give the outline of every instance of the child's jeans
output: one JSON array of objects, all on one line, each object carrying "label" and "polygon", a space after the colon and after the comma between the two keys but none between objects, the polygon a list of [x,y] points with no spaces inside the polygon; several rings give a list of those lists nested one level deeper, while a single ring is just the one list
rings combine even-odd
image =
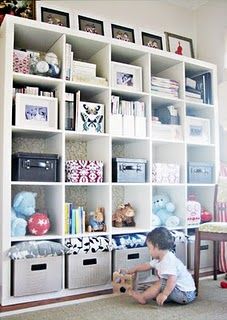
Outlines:
[{"label": "child's jeans", "polygon": [[[193,301],[196,297],[196,292],[194,291],[189,291],[185,292],[175,287],[165,302],[169,302],[171,301],[175,302],[179,304],[187,304]],[[161,283],[161,292],[163,291],[166,285],[167,280],[165,279],[160,279]]]}]

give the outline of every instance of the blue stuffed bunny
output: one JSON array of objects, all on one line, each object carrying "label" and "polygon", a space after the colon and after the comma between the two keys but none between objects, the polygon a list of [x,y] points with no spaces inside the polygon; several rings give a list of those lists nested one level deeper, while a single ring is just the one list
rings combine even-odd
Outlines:
[{"label": "blue stuffed bunny", "polygon": [[35,199],[37,195],[38,194],[31,192],[23,191],[16,194],[13,200],[13,204],[11,210],[11,236],[24,236],[26,233],[27,221],[30,216],[35,213],[36,204],[36,200]]},{"label": "blue stuffed bunny", "polygon": [[158,226],[163,225],[168,227],[171,228],[178,226],[180,222],[179,218],[175,215],[174,214],[175,209],[175,205],[171,202],[169,197],[168,194],[164,193],[160,193],[153,196],[153,203],[152,207],[153,211],[153,224],[154,226]]}]

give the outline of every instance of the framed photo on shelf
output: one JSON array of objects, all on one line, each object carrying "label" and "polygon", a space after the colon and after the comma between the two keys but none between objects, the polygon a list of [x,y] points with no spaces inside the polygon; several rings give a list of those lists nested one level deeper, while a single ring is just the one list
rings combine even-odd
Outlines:
[{"label": "framed photo on shelf", "polygon": [[31,95],[27,94],[23,94],[17,93],[15,101],[15,125],[20,127],[32,129],[51,130],[57,130],[58,118],[58,109],[57,98],[40,96]]},{"label": "framed photo on shelf", "polygon": [[112,87],[116,89],[120,89],[134,91],[142,91],[142,68],[138,66],[131,65],[117,62],[111,62],[112,80]]},{"label": "framed photo on shelf", "polygon": [[95,34],[104,35],[104,28],[103,21],[94,19],[79,15],[78,18],[79,30]]},{"label": "framed photo on shelf", "polygon": [[193,58],[195,57],[194,52],[192,39],[178,35],[171,33],[165,32],[166,39],[166,43],[167,51],[176,53],[177,54],[190,57]]},{"label": "framed photo on shelf", "polygon": [[186,141],[191,143],[204,144],[210,144],[210,120],[208,119],[190,116],[186,116]]},{"label": "framed photo on shelf", "polygon": [[125,27],[113,24],[111,24],[112,34],[112,38],[118,39],[123,41],[135,43],[135,41],[134,30],[130,28]]},{"label": "framed photo on shelf", "polygon": [[144,32],[141,33],[142,39],[142,45],[147,46],[149,47],[158,49],[163,50],[163,46],[162,37],[157,35],[151,34]]},{"label": "framed photo on shelf", "polygon": [[55,25],[62,26],[70,28],[70,22],[69,13],[67,12],[61,11],[54,9],[49,8],[41,6],[40,8],[41,16],[41,21],[44,22]]},{"label": "framed photo on shelf", "polygon": [[21,0],[15,1],[16,0],[13,0],[9,1],[1,1],[0,10],[0,26],[6,14],[10,14],[16,16],[31,19],[35,19],[35,0],[27,0],[19,1]]}]

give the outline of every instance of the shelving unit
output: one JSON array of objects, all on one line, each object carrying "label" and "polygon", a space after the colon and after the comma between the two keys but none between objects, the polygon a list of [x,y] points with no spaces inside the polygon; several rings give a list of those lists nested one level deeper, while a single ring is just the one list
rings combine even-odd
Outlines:
[{"label": "shelving unit", "polygon": [[[64,234],[64,202],[73,202],[85,208],[88,212],[99,206],[105,207],[106,232],[96,232],[95,235],[106,235],[110,240],[113,235],[140,232],[149,232],[152,228],[152,195],[158,192],[167,192],[176,206],[176,214],[180,220],[180,225],[174,228],[187,234],[194,228],[187,225],[186,212],[187,194],[195,193],[198,199],[207,210],[213,212],[213,192],[218,170],[218,119],[216,66],[209,63],[163,51],[83,32],[11,16],[6,16],[0,30],[0,67],[2,75],[0,79],[0,125],[1,129],[0,140],[1,144],[0,171],[1,252],[1,304],[6,305],[91,292],[111,288],[111,278],[106,285],[67,290],[65,283],[65,264],[63,264],[62,283],[62,291],[18,297],[11,296],[11,267],[7,252],[12,245],[21,241],[36,240],[53,240],[64,244],[66,239],[81,236],[94,235],[89,233],[73,235]],[[12,125],[12,94],[13,84],[20,85],[36,86],[55,91],[58,99],[58,130],[32,129]],[[37,207],[46,207],[51,223],[51,229],[45,236],[37,236],[11,237],[10,215],[12,200],[15,194],[22,190],[37,191]],[[59,154],[60,158],[59,178],[58,182],[20,182],[11,180],[11,155],[19,151],[27,152],[54,153]],[[74,92],[81,90],[81,100],[105,104],[105,129],[103,134],[91,134],[65,130],[65,92]],[[133,101],[144,101],[146,109],[146,137],[116,136],[111,134],[111,95],[117,95],[122,99]],[[13,73],[13,51],[16,47],[35,51],[54,52],[61,60],[61,74],[59,79],[28,74]],[[65,160],[80,159],[101,160],[104,164],[104,183],[75,183],[65,182]],[[96,64],[97,76],[105,78],[108,82],[107,86],[65,80],[65,46],[66,42],[71,44],[75,59]],[[146,183],[122,183],[112,182],[112,157],[139,158],[147,159]],[[111,84],[111,61],[142,67],[142,91],[113,88]],[[202,72],[211,72],[213,105],[188,101],[185,96],[185,78]],[[177,109],[180,118],[181,136],[159,137],[152,122],[152,116],[156,107],[172,105]],[[190,143],[190,139],[186,141],[186,116],[193,114],[197,117],[210,119],[210,144]],[[206,184],[194,184],[188,183],[187,165],[189,161],[211,162],[215,165],[212,183]],[[161,184],[152,182],[152,166],[154,162],[169,163],[177,163],[180,167],[180,183],[165,183]],[[135,227],[112,228],[112,214],[118,205],[129,201],[135,209]],[[179,98],[166,97],[161,93],[154,93],[150,91],[151,76],[170,78],[179,82]]]}]

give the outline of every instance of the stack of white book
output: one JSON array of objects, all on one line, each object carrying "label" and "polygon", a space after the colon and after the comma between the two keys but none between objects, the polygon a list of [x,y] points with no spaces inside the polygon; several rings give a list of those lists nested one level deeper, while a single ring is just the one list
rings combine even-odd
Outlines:
[{"label": "stack of white book", "polygon": [[197,84],[196,80],[192,79],[188,77],[186,77],[185,80],[185,95],[187,100],[190,100],[196,102],[203,102],[203,100],[201,96],[201,90],[198,90],[197,88]]},{"label": "stack of white book", "polygon": [[154,94],[160,94],[168,97],[177,98],[179,97],[179,85],[178,81],[172,79],[162,78],[154,76],[152,76],[151,79],[151,92]]}]

